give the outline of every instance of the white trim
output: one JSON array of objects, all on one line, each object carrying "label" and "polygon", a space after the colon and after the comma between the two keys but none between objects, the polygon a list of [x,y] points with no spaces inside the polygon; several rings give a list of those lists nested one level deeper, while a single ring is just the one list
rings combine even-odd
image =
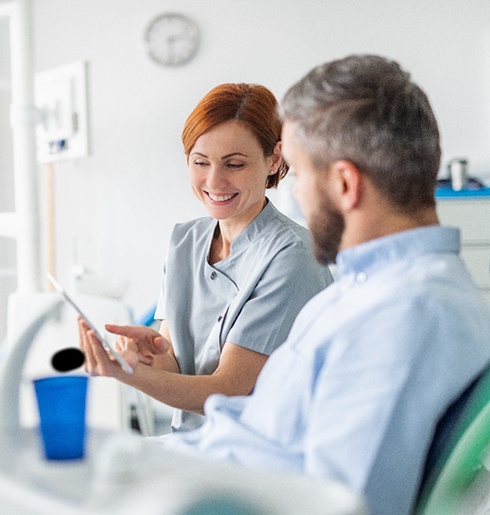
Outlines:
[{"label": "white trim", "polygon": [[15,2],[10,2],[6,3],[0,3],[0,18],[5,17],[11,17],[14,11],[15,7]]},{"label": "white trim", "polygon": [[12,127],[16,224],[18,287],[18,292],[41,292],[41,280],[39,267],[40,257],[40,223],[38,215],[38,184],[36,154],[35,127],[31,116],[24,114],[33,112],[35,108],[34,95],[32,8],[32,0],[16,0],[12,14],[10,35],[12,96],[11,113],[24,113],[17,121]]},{"label": "white trim", "polygon": [[4,78],[0,78],[0,90],[10,91],[11,89],[11,85],[10,80]]},{"label": "white trim", "polygon": [[0,214],[0,237],[9,237],[16,238],[17,229],[16,224],[17,226],[16,213],[14,212],[4,212]]},{"label": "white trim", "polygon": [[16,277],[17,275],[17,270],[14,268],[6,268],[4,269],[0,269],[0,278]]}]

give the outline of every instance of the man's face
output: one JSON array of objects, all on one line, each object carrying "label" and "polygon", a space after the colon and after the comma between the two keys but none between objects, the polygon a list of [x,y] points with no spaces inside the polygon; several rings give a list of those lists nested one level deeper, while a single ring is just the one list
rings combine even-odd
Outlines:
[{"label": "man's face", "polygon": [[333,263],[339,250],[341,240],[345,225],[343,215],[333,202],[333,196],[330,191],[332,187],[330,170],[316,170],[309,156],[304,149],[298,142],[295,132],[296,124],[287,120],[283,125],[282,138],[283,155],[290,168],[290,172],[294,177],[295,181],[293,191],[293,196],[297,200],[311,232],[313,240],[313,251],[317,260],[323,264]]}]

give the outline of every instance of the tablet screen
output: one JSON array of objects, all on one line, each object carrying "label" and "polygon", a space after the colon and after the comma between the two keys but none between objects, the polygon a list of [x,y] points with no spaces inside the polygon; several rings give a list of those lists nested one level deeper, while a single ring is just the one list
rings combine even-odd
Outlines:
[{"label": "tablet screen", "polygon": [[76,311],[80,315],[96,336],[106,350],[111,353],[115,360],[119,363],[121,367],[126,373],[130,374],[134,371],[130,366],[115,348],[106,340],[89,320],[79,307],[58,282],[51,274],[47,274],[48,279],[54,287],[63,297]]}]

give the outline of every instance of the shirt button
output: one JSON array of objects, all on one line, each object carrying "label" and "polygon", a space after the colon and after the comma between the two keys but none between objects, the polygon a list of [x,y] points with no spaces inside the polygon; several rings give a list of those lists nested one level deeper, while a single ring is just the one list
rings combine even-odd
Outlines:
[{"label": "shirt button", "polygon": [[356,276],[356,282],[361,283],[362,283],[366,282],[367,278],[367,274],[364,272],[359,272]]},{"label": "shirt button", "polygon": [[213,280],[217,277],[217,275],[215,271],[213,271],[210,275],[210,279]]}]

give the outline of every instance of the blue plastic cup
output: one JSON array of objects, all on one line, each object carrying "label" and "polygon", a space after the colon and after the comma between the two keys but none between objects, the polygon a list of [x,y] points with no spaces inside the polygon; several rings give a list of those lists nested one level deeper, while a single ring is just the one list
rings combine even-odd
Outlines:
[{"label": "blue plastic cup", "polygon": [[40,429],[45,457],[49,460],[68,460],[83,459],[85,452],[86,418],[86,400],[88,377],[84,376],[56,376],[34,380],[34,385],[40,416]]}]

